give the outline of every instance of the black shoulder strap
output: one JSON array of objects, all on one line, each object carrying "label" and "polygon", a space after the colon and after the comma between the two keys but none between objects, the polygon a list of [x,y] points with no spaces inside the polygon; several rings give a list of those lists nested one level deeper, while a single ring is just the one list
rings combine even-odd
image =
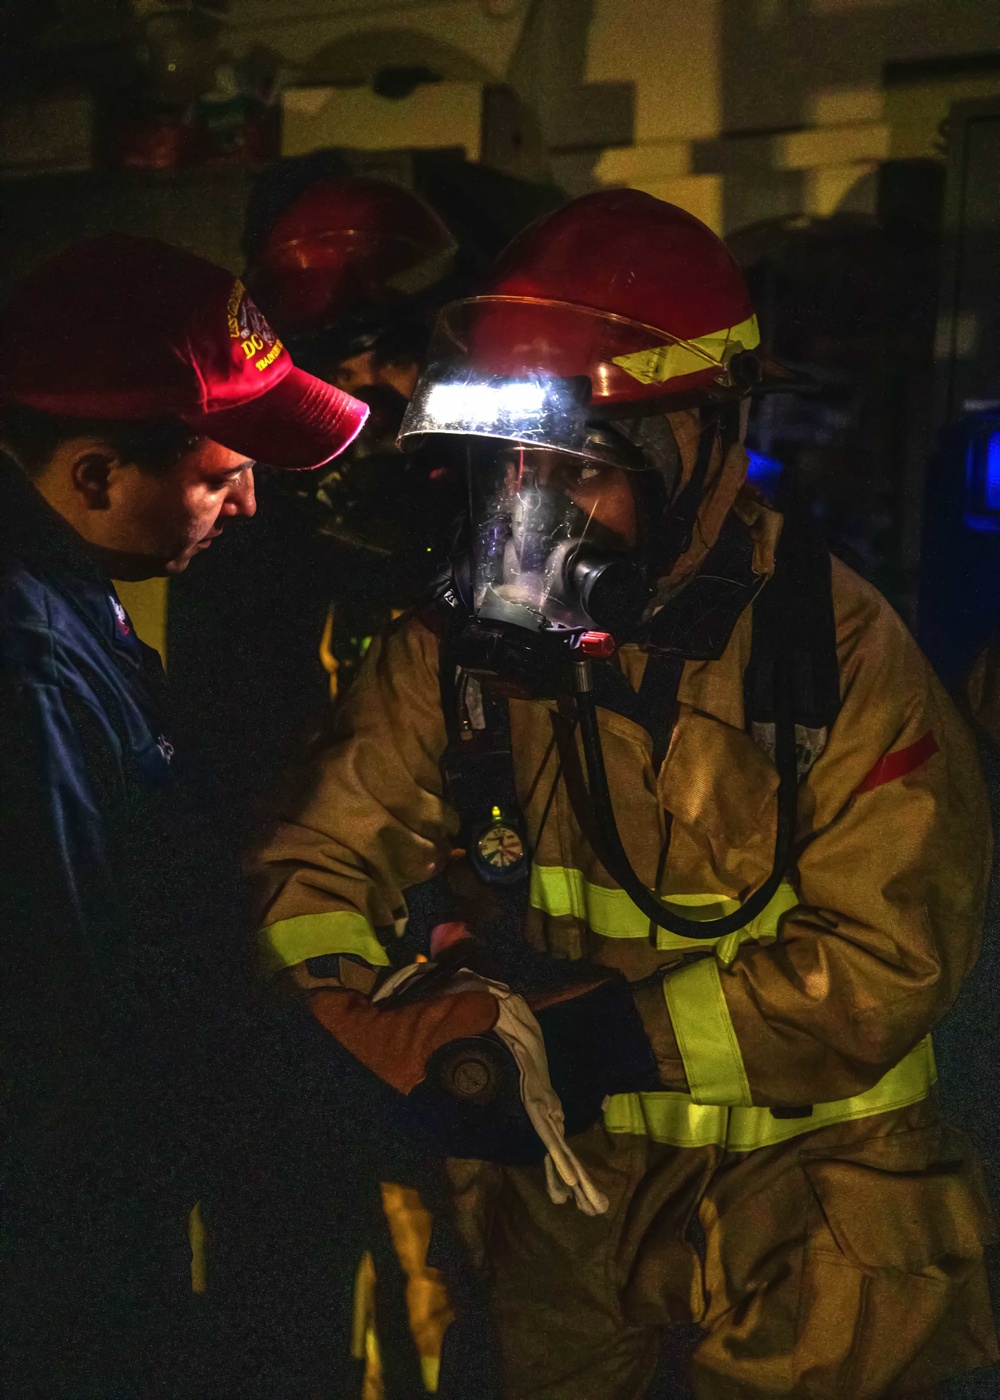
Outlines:
[{"label": "black shoulder strap", "polygon": [[594,664],[593,675],[595,699],[600,707],[626,717],[646,730],[652,741],[654,770],[658,768],[665,754],[676,719],[676,699],[684,664],[682,657],[655,651],[649,652],[639,689],[635,691],[615,658]]},{"label": "black shoulder strap", "polygon": [[774,575],[754,601],[751,655],[744,677],[744,696],[747,724],[773,724],[775,720],[774,678],[778,653],[785,653],[792,690],[792,711],[797,725],[814,730],[830,729],[839,712],[841,700],[829,550],[807,520],[786,517],[778,545]]},{"label": "black shoulder strap", "polygon": [[473,867],[494,884],[517,884],[524,880],[530,869],[530,849],[516,785],[508,700],[484,687],[458,665],[454,647],[466,617],[461,609],[452,609],[440,629],[439,686],[448,742],[440,764],[445,797],[460,815],[461,837]]}]

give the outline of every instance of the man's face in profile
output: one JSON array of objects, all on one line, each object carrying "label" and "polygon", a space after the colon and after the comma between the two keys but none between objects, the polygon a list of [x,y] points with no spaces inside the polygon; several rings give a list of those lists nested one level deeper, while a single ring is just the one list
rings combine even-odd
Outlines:
[{"label": "man's face in profile", "polygon": [[[206,438],[165,472],[154,474],[131,467],[116,475],[109,487],[109,517],[102,547],[133,559],[135,577],[172,576],[182,573],[197,554],[206,551],[231,518],[253,516],[256,507],[252,461]],[[147,564],[149,572],[138,572]]]}]

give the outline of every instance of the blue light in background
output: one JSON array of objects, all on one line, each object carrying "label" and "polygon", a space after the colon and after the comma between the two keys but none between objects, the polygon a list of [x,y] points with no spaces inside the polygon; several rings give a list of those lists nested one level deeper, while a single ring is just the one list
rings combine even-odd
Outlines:
[{"label": "blue light in background", "polygon": [[984,494],[984,502],[988,510],[1000,511],[1000,429],[994,429],[983,446],[984,470],[983,474]]},{"label": "blue light in background", "polygon": [[966,505],[964,516],[966,525],[977,532],[1000,533],[1000,419],[993,413],[970,415],[963,426],[966,443]]},{"label": "blue light in background", "polygon": [[[776,493],[784,465],[777,460],[760,454],[748,449],[749,466],[748,471],[748,480],[764,494],[772,498]],[[1000,446],[998,446],[997,465],[997,482],[998,500],[1000,500]]]}]

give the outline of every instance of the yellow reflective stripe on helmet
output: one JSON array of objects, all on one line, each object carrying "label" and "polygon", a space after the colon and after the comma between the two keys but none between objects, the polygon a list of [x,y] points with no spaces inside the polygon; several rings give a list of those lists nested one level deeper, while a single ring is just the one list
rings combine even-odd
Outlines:
[{"label": "yellow reflective stripe on helmet", "polygon": [[742,1056],[722,987],[718,964],[714,958],[706,957],[666,976],[663,981],[664,993],[693,1101],[699,1105],[752,1105],[752,1099]]},{"label": "yellow reflective stripe on helmet", "polygon": [[678,340],[654,348],[634,352],[613,358],[613,362],[642,384],[664,383],[668,380],[712,367],[723,367],[738,353],[756,348],[761,342],[756,316],[752,315],[736,326],[687,341]]},{"label": "yellow reflective stripe on helmet", "polygon": [[670,1092],[614,1095],[608,1102],[604,1114],[605,1127],[610,1133],[640,1135],[663,1144],[690,1148],[714,1146],[737,1153],[774,1145],[822,1127],[901,1109],[926,1098],[937,1079],[932,1043],[929,1035],[867,1092],[842,1100],[816,1104],[808,1117],[779,1120],[766,1107],[731,1107],[695,1104],[689,1095]]},{"label": "yellow reflective stripe on helmet", "polygon": [[[580,870],[571,867],[533,865],[531,873],[530,900],[532,906],[554,917],[570,916],[584,921],[593,932],[608,938],[648,938],[650,921],[621,888],[612,889],[589,882]],[[798,896],[790,884],[782,883],[765,909],[743,928],[720,939],[709,935],[703,940],[687,938],[662,929],[657,930],[657,949],[690,951],[698,947],[713,948],[719,962],[728,966],[742,941],[777,936],[779,921],[782,915],[798,904]],[[671,894],[666,897],[668,904],[677,907],[687,918],[709,920],[731,913],[739,907],[739,902],[716,893]]]},{"label": "yellow reflective stripe on helmet", "polygon": [[280,921],[261,929],[259,936],[259,955],[261,967],[265,972],[273,974],[314,957],[333,954],[350,954],[361,958],[375,966],[389,966],[389,958],[369,922],[358,912],[341,910],[299,916]]}]

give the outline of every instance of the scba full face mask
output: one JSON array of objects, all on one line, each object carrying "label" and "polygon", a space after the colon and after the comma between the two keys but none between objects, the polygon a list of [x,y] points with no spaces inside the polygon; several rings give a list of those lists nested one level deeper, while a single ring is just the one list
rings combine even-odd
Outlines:
[{"label": "scba full face mask", "polygon": [[658,477],[644,451],[615,425],[594,419],[589,376],[561,377],[527,369],[514,376],[481,372],[464,353],[445,348],[426,370],[407,409],[400,436],[401,445],[449,441],[467,463],[473,606],[478,621],[513,625],[534,633],[600,630],[614,633],[637,624],[650,597],[648,480]]},{"label": "scba full face mask", "polygon": [[[424,369],[402,423],[399,441],[403,447],[449,439],[469,462],[475,607],[478,618],[508,621],[537,632],[576,629],[632,632],[645,610],[657,568],[664,574],[662,523],[683,464],[663,409],[623,364],[640,345],[663,348],[670,335],[604,311],[538,297],[485,296],[448,306],[439,317]],[[606,508],[624,483],[631,484],[637,519],[632,531],[623,533]],[[727,376],[725,355],[713,358],[703,347],[677,343],[698,370],[715,380]],[[553,453],[563,462],[553,474]]]},{"label": "scba full face mask", "polygon": [[[638,620],[651,593],[640,545],[642,527],[632,471],[618,463],[528,444],[480,440],[468,446],[474,609],[482,622],[512,624],[533,632],[598,629],[614,633]],[[619,454],[638,466],[642,456],[621,440]],[[605,446],[614,434],[604,430]]]}]

